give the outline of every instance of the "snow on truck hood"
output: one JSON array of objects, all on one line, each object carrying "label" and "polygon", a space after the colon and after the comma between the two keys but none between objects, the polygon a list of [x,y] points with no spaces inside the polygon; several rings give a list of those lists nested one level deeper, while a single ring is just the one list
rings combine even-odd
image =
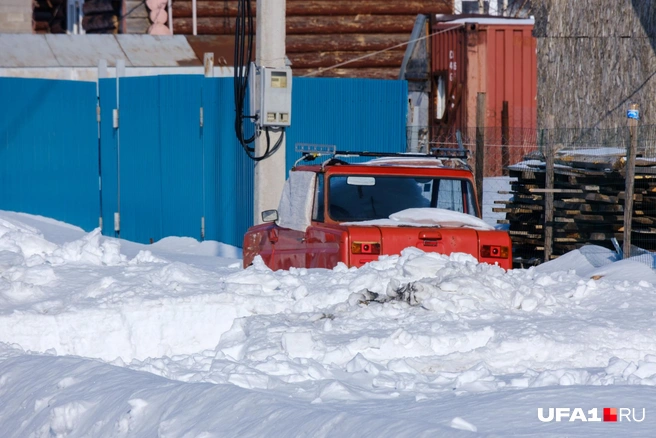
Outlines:
[{"label": "snow on truck hood", "polygon": [[437,208],[410,208],[390,215],[388,219],[382,219],[354,222],[341,223],[343,225],[372,226],[381,226],[396,227],[401,226],[455,228],[471,228],[479,230],[494,230],[495,228],[477,217],[468,214]]}]

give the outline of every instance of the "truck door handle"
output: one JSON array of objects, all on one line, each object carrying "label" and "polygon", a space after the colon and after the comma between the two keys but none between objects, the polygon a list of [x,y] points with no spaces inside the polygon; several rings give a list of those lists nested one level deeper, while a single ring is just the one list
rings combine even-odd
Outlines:
[{"label": "truck door handle", "polygon": [[422,240],[441,240],[442,236],[440,232],[438,231],[431,230],[429,231],[421,231],[419,234],[419,239]]},{"label": "truck door handle", "polygon": [[273,243],[277,243],[278,241],[278,233],[276,229],[270,229],[268,233],[268,237],[270,242]]}]

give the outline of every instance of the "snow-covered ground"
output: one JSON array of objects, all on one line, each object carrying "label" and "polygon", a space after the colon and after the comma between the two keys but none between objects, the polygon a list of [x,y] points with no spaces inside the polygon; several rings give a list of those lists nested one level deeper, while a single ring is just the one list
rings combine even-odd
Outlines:
[{"label": "snow-covered ground", "polygon": [[[41,437],[408,436],[652,436],[656,425],[656,274],[647,265],[630,260],[614,262],[614,253],[600,248],[576,251],[535,269],[504,271],[496,266],[480,265],[466,254],[443,256],[410,249],[357,269],[269,271],[261,262],[242,270],[238,250],[218,243],[171,237],[149,246],[108,238],[48,219],[0,211],[0,436],[7,437]],[[591,421],[593,408],[632,408],[631,415],[617,422]],[[540,422],[537,408],[569,408],[576,421]]]}]

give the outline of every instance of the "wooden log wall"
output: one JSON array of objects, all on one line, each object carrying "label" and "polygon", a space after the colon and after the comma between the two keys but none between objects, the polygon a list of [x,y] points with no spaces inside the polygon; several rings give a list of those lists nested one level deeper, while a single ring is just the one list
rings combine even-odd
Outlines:
[{"label": "wooden log wall", "polygon": [[38,34],[53,33],[66,33],[66,0],[33,0],[33,31]]},{"label": "wooden log wall", "polygon": [[[83,6],[83,15],[82,25],[86,33],[118,33],[119,13],[121,4],[121,0],[86,0]],[[67,29],[67,4],[66,0],[33,0],[33,29],[35,33],[66,33]]]},{"label": "wooden log wall", "polygon": [[538,120],[545,120],[546,115],[554,115],[556,127],[607,127],[624,126],[629,103],[639,103],[641,110],[642,124],[656,124],[656,102],[653,98],[656,92],[656,2],[631,0],[533,0],[533,10],[536,20],[534,34],[537,38],[538,74]]},{"label": "wooden log wall", "polygon": [[[452,0],[409,0],[405,1],[389,0],[287,0],[286,5],[287,54],[296,75],[316,74],[316,76],[353,77],[396,79],[405,53],[405,46],[363,58],[353,63],[317,74],[322,69],[376,52],[409,41],[417,14],[452,13]],[[199,0],[197,4],[197,29],[199,35],[222,35],[229,36],[233,34],[237,9],[237,0]],[[174,33],[192,35],[192,0],[175,0],[173,4],[173,15]],[[257,4],[252,0],[253,8]],[[215,59],[221,58],[215,54]]]}]

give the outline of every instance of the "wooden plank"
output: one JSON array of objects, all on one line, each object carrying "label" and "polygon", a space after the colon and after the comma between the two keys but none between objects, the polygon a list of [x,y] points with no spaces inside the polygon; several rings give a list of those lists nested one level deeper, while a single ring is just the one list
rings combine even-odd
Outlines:
[{"label": "wooden plank", "polygon": [[403,51],[367,52],[337,51],[328,51],[324,52],[292,53],[286,53],[292,64],[300,68],[313,68],[330,67],[334,65],[349,62],[348,66],[353,68],[364,67],[391,67],[398,66],[402,63],[404,55]]},{"label": "wooden plank", "polygon": [[532,210],[519,208],[493,208],[492,210],[493,212],[504,213],[532,213]]},{"label": "wooden plank", "polygon": [[596,193],[589,193],[585,195],[585,199],[589,201],[601,202],[610,203],[617,203],[619,197],[615,196],[610,196],[602,194]]},{"label": "wooden plank", "polygon": [[[583,190],[579,189],[567,189],[547,188],[534,188],[528,190],[532,193],[583,193]],[[553,184],[553,181],[550,183]]]},{"label": "wooden plank", "polygon": [[[416,15],[359,15],[357,16],[287,16],[286,21],[286,29],[287,35],[302,34],[348,34],[405,33],[410,34],[414,25]],[[197,33],[203,35],[233,35],[235,23],[230,20],[222,20],[209,17],[199,17],[197,21]],[[192,18],[182,17],[176,19],[174,13],[174,29],[177,34],[192,35]]]},{"label": "wooden plank", "polygon": [[[433,0],[405,0],[401,2],[370,0],[351,1],[347,0],[317,1],[288,1],[286,3],[286,16],[324,16],[357,15],[367,14],[372,15],[400,15],[432,13],[441,13],[446,14],[451,13],[451,9],[446,2],[437,2]],[[219,1],[199,0],[197,4],[197,17],[211,17],[218,20],[224,17],[236,17],[238,10],[238,1],[234,0]],[[176,0],[172,2],[173,17],[192,17],[192,0]],[[256,2],[252,2],[253,13],[257,14]]]},{"label": "wooden plank", "polygon": [[[638,120],[633,118],[629,118],[628,123],[631,140],[626,154],[627,158],[626,167],[626,186],[625,190],[626,194],[624,214],[624,228],[623,255],[625,259],[631,256],[631,235],[633,208],[633,197],[635,181],[635,161],[637,150],[637,134]],[[639,108],[637,104],[631,104],[630,109],[637,112]]]},{"label": "wooden plank", "polygon": [[477,96],[476,119],[476,136],[475,177],[478,203],[482,212],[483,198],[483,187],[485,158],[485,128],[486,93],[478,93]]}]

